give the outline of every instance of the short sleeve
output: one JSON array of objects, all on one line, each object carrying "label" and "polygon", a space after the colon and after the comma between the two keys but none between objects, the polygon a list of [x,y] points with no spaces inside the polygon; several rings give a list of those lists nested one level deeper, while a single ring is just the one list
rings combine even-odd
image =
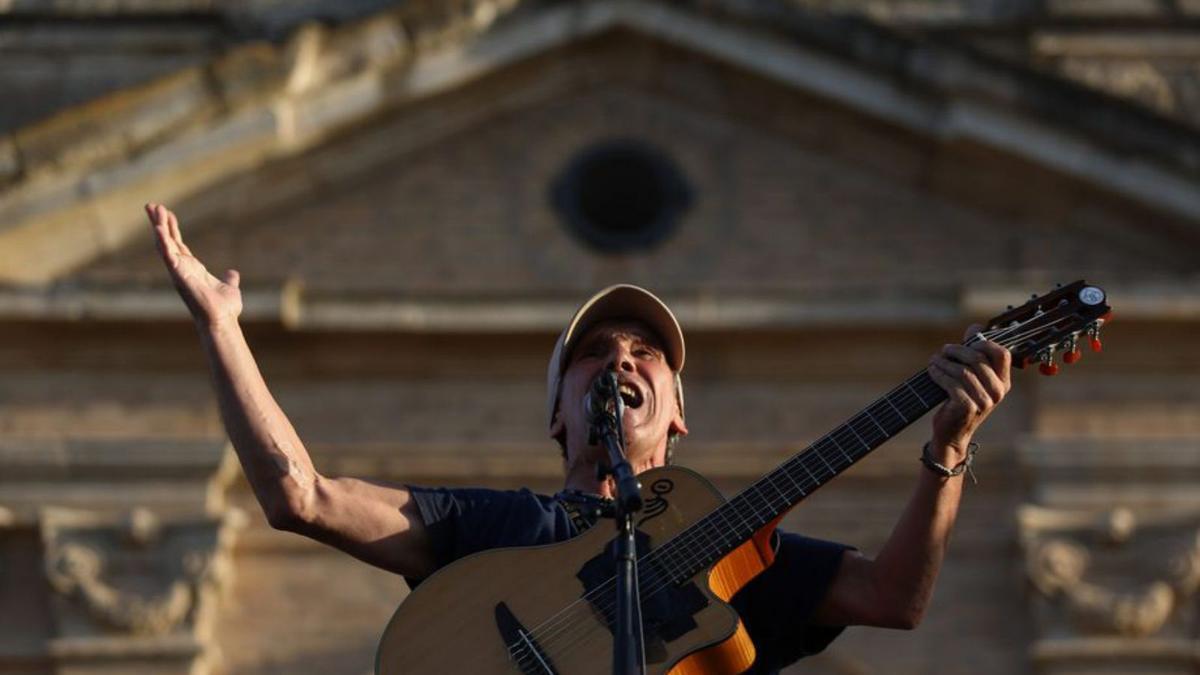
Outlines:
[{"label": "short sleeve", "polygon": [[775,672],[803,657],[819,653],[841,633],[844,627],[817,626],[810,622],[813,612],[825,597],[839,568],[843,554],[850,546],[778,531],[775,562],[733,596],[731,603],[737,610],[756,648],[757,658],[748,673],[758,675]]},{"label": "short sleeve", "polygon": [[[527,489],[516,491],[502,491],[478,488],[455,489],[408,486],[427,531],[436,569],[470,554],[496,548],[554,543],[574,536],[575,530],[564,510],[557,506],[552,498],[536,494]],[[409,585],[414,587],[421,580],[409,579]]]}]

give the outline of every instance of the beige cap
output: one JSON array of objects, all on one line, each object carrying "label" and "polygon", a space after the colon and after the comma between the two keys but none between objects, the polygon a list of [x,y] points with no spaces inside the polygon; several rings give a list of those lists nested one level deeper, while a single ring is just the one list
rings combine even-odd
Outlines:
[{"label": "beige cap", "polygon": [[[547,410],[548,424],[553,424],[561,381],[570,353],[579,337],[585,334],[590,327],[602,321],[613,319],[628,319],[642,321],[659,335],[663,342],[668,363],[677,376],[684,366],[685,348],[681,329],[671,310],[657,297],[646,289],[631,284],[618,284],[603,289],[595,294],[578,309],[565,329],[558,338],[549,363],[547,375]],[[682,409],[682,397],[679,401]]]}]

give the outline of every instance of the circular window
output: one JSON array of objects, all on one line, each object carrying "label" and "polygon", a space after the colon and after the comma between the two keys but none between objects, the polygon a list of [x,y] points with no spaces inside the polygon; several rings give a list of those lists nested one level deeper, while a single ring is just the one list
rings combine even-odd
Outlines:
[{"label": "circular window", "polygon": [[608,252],[623,252],[652,246],[667,237],[674,229],[680,217],[690,204],[690,191],[682,175],[670,158],[645,143],[632,140],[613,140],[592,146],[580,152],[570,163],[552,187],[552,202],[571,231],[595,248]]}]

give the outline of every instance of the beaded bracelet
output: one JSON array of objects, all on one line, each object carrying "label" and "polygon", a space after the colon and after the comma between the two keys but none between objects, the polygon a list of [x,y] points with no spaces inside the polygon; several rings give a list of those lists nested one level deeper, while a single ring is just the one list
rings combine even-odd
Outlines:
[{"label": "beaded bracelet", "polygon": [[977,484],[977,480],[973,471],[972,466],[976,452],[979,446],[974,441],[968,444],[967,457],[953,468],[946,467],[932,458],[930,454],[930,444],[928,440],[924,445],[920,460],[923,465],[931,471],[943,477],[955,477],[967,472],[970,476],[973,484]]}]

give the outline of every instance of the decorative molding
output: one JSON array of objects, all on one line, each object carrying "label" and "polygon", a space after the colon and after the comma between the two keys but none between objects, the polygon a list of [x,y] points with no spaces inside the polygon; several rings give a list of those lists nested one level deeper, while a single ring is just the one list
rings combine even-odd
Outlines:
[{"label": "decorative molding", "polygon": [[0,501],[18,522],[29,524],[37,521],[39,508],[46,505],[80,508],[99,513],[120,513],[136,508],[149,508],[159,515],[172,515],[222,512],[223,492],[229,481],[229,465],[232,451],[226,440],[120,439],[105,440],[85,439],[6,438],[0,441],[0,466],[5,467],[0,479]]},{"label": "decorative molding", "polygon": [[1108,509],[1061,509],[1026,504],[1017,513],[1027,580],[1034,592],[1031,600],[1038,639],[1030,655],[1053,673],[1059,667],[1070,673],[1095,657],[1096,640],[1107,640],[1108,658],[1134,671],[1155,662],[1177,660],[1176,638],[1192,636],[1198,627],[1195,614],[1187,609],[1194,604],[1200,581],[1200,507],[1178,507],[1137,511],[1121,506]]},{"label": "decorative molding", "polygon": [[99,550],[76,544],[61,544],[47,550],[47,577],[51,586],[59,595],[77,602],[97,621],[117,630],[138,635],[163,635],[178,627],[187,613],[192,610],[200,591],[192,589],[201,583],[195,565],[185,565],[186,578],[173,580],[165,593],[149,598],[123,591],[102,579],[106,562]]},{"label": "decorative molding", "polygon": [[[1027,554],[1026,573],[1034,587],[1049,600],[1063,599],[1081,632],[1141,637],[1158,633],[1173,612],[1192,596],[1162,580],[1151,581],[1143,589],[1133,592],[1120,592],[1084,579],[1091,557],[1087,548],[1064,539],[1054,538],[1036,543]],[[1194,548],[1176,559],[1191,560],[1198,554]],[[1195,570],[1188,569],[1194,576]]]},{"label": "decorative molding", "polygon": [[[242,321],[280,324],[297,331],[400,332],[521,332],[558,330],[562,316],[574,307],[575,298],[523,297],[454,298],[314,292],[291,280],[275,290],[244,290]],[[907,325],[955,325],[965,318],[987,317],[1016,298],[1028,297],[1031,287],[1003,286],[970,286],[942,296],[840,296],[836,299],[793,293],[751,296],[663,292],[690,331],[837,326],[893,325],[902,320]],[[0,289],[0,320],[34,320],[71,321],[85,319],[137,322],[191,321],[174,288],[148,289],[130,286],[115,288]],[[1107,288],[1110,296],[1120,298],[1121,320],[1200,322],[1200,287],[1145,285]],[[1057,456],[1040,451],[1041,444],[1054,441],[1040,441],[1028,450],[1030,458]],[[1157,440],[1153,444],[1172,455],[1181,445]],[[1190,448],[1195,444],[1184,438],[1181,447]],[[0,444],[0,459],[6,451]]]},{"label": "decorative molding", "polygon": [[136,508],[119,517],[66,509],[46,508],[40,518],[46,579],[53,592],[51,605],[58,632],[49,650],[61,660],[127,662],[128,672],[140,672],[138,664],[148,658],[165,661],[180,672],[207,672],[207,644],[220,590],[232,581],[231,550],[235,533],[246,522],[241,512],[232,509],[222,517],[178,518],[162,520],[149,509]]}]

